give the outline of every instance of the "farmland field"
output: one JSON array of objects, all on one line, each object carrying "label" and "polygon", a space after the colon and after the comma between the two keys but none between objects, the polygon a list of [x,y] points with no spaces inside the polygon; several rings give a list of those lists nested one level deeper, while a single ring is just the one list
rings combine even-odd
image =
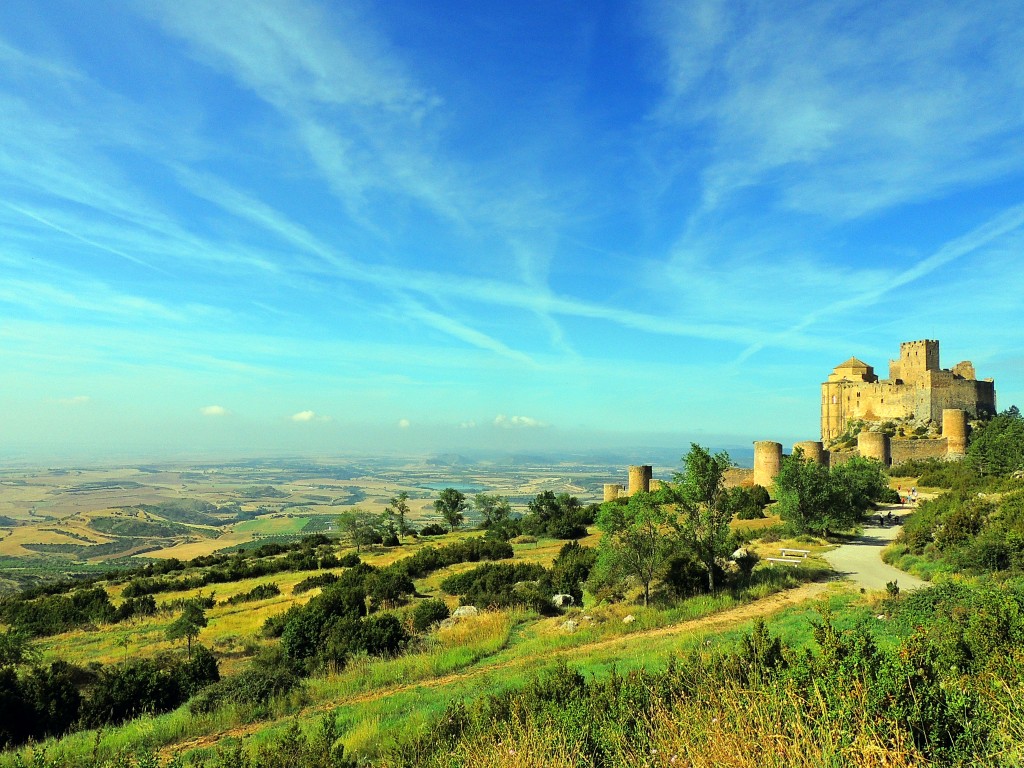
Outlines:
[{"label": "farmland field", "polygon": [[[515,509],[523,512],[526,502],[541,491],[569,492],[585,503],[600,501],[604,482],[625,483],[625,467],[609,463],[586,464],[473,462],[468,460],[441,464],[428,460],[375,460],[315,462],[282,459],[222,465],[195,464],[56,469],[0,468],[0,557],[15,558],[19,568],[6,568],[0,585],[9,588],[32,583],[51,572],[85,572],[106,565],[117,566],[159,558],[191,559],[268,540],[331,532],[339,514],[356,508],[379,514],[400,491],[409,494],[410,521],[417,525],[442,521],[432,506],[440,488],[465,488],[509,496]],[[655,475],[669,477],[673,468],[658,468]]]}]

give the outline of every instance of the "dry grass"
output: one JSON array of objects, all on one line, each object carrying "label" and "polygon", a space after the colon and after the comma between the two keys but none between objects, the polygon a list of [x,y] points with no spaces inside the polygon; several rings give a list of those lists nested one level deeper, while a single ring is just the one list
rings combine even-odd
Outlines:
[{"label": "dry grass", "polygon": [[[842,731],[835,728],[817,691],[785,691],[770,695],[732,687],[721,690],[708,690],[671,708],[661,707],[642,722],[640,739],[627,741],[612,731],[601,740],[613,750],[612,760],[615,765],[663,768],[812,768],[854,766],[865,768],[918,768],[929,764],[895,723],[876,723],[863,716]],[[498,727],[493,734],[477,742],[460,742],[451,755],[438,759],[435,765],[483,768],[574,767],[592,764],[593,756],[588,753],[587,734],[550,721],[516,721]]]}]

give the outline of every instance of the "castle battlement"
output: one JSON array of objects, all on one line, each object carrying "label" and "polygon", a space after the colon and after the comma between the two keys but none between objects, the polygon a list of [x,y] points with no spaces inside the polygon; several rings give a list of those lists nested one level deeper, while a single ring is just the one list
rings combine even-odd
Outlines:
[{"label": "castle battlement", "polygon": [[873,367],[853,357],[837,366],[822,385],[821,420],[822,440],[828,442],[843,434],[852,420],[879,422],[889,420],[941,421],[945,409],[960,409],[973,419],[994,414],[996,410],[994,382],[990,379],[977,380],[973,363],[964,360],[950,369],[941,369],[938,340],[927,339],[901,343],[899,360],[889,360],[889,378],[881,380],[875,375]]}]

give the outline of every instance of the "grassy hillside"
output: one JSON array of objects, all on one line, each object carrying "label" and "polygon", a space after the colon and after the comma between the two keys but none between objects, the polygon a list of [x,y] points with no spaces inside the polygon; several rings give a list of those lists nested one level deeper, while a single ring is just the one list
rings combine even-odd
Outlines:
[{"label": "grassy hillside", "polygon": [[[553,538],[521,536],[477,562],[482,532],[468,531],[360,550],[326,539],[185,563],[164,562],[132,577],[98,583],[112,607],[92,606],[100,617],[149,597],[154,607],[118,621],[96,620],[34,641],[36,669],[59,661],[126,674],[145,662],[169,669],[185,663],[185,640],[169,638],[188,601],[203,600],[207,624],[196,629],[196,642],[213,651],[222,680],[199,688],[186,705],[0,753],[0,766],[200,766],[223,768],[346,766],[349,760],[388,766],[678,765],[807,766],[1018,765],[1024,757],[1024,606],[1024,583],[1013,573],[967,573],[950,565],[944,587],[911,595],[867,595],[841,582],[831,582],[821,553],[834,544],[814,537],[786,538],[774,518],[732,522],[733,534],[762,559],[749,576],[726,574],[715,594],[678,595],[663,571],[645,608],[637,583],[625,582],[622,595],[599,600],[583,576],[583,602],[555,612],[541,587],[555,585],[589,548],[600,547],[604,534],[591,527],[576,550]],[[504,585],[494,580],[482,594],[511,598],[512,607],[419,626],[419,611],[432,603],[458,608],[452,576],[497,575],[511,565],[543,567],[541,579]],[[809,558],[794,566],[767,562],[787,546],[810,550]],[[985,518],[978,532],[1015,518],[1016,495],[1002,490],[1012,505]],[[907,527],[936,533],[935,521],[955,513],[945,507]],[[392,598],[382,589],[405,574],[413,579]],[[277,594],[246,602],[236,602],[261,587]],[[317,648],[303,650],[305,633],[320,638]],[[285,512],[274,525],[302,520]]]}]

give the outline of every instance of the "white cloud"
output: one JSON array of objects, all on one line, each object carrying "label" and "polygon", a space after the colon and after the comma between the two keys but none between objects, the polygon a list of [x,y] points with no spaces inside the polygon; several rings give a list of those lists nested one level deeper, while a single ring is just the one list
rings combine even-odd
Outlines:
[{"label": "white cloud", "polygon": [[495,427],[502,428],[542,428],[548,426],[546,423],[532,417],[519,415],[507,416],[499,413],[495,418],[493,423]]},{"label": "white cloud", "polygon": [[70,396],[72,397],[61,398],[57,401],[62,405],[67,406],[78,406],[86,404],[90,402],[91,398],[85,395]]},{"label": "white cloud", "polygon": [[315,411],[310,410],[303,410],[292,415],[291,420],[298,422],[308,422],[313,421],[316,417]]},{"label": "white cloud", "polygon": [[403,418],[398,421],[397,426],[401,429],[408,429],[411,425],[410,419]]},{"label": "white cloud", "polygon": [[201,408],[200,411],[204,416],[213,417],[218,417],[228,415],[228,410],[222,406],[218,405],[209,405]]},{"label": "white cloud", "polygon": [[720,208],[751,187],[768,187],[779,206],[844,220],[909,202],[927,200],[961,183],[982,183],[1018,170],[1024,154],[1020,136],[1024,123],[1019,107],[1024,91],[1018,52],[1024,43],[1021,5],[1012,2],[958,6],[905,3],[873,9],[859,2],[759,6],[726,2],[674,3],[655,2],[653,31],[664,47],[666,100],[660,116],[672,123],[697,127],[709,138],[702,171],[704,212]]},{"label": "white cloud", "polygon": [[473,429],[477,426],[475,420],[470,420],[459,423],[459,429]]}]

